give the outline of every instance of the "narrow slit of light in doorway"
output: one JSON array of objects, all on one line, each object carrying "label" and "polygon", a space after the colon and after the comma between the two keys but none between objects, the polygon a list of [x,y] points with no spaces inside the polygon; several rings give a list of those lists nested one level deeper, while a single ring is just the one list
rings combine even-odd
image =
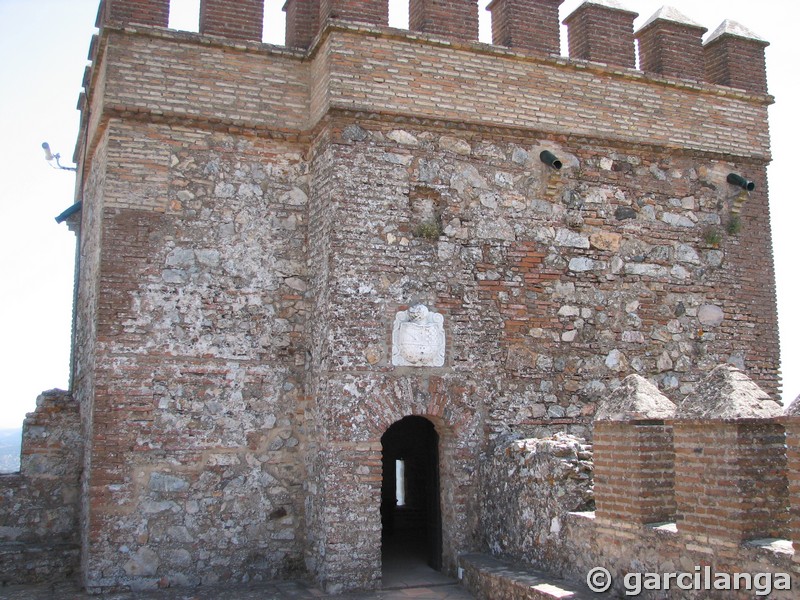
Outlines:
[{"label": "narrow slit of light in doorway", "polygon": [[405,467],[404,460],[395,460],[396,482],[396,506],[405,506]]}]

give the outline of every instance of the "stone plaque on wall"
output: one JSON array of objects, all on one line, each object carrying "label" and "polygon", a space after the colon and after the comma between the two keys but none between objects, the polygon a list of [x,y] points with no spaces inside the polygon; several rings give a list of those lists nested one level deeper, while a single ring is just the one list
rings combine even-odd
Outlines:
[{"label": "stone plaque on wall", "polygon": [[444,319],[442,315],[431,311],[423,304],[412,305],[407,311],[401,311],[397,313],[394,323],[392,341],[392,365],[397,366],[439,367],[444,365],[445,349],[445,334],[443,324]]}]

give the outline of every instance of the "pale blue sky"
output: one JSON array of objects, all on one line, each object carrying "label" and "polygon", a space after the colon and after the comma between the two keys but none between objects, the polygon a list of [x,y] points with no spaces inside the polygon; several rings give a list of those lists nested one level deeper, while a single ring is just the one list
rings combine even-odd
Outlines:
[{"label": "pale blue sky", "polygon": [[[3,175],[2,197],[4,233],[0,238],[0,279],[4,284],[0,304],[0,329],[3,333],[0,360],[4,391],[0,404],[0,428],[19,426],[26,412],[32,411],[39,391],[68,385],[74,246],[74,236],[53,218],[74,202],[74,174],[51,169],[44,160],[40,144],[45,140],[70,165],[78,124],[77,101],[99,0],[0,0],[0,79],[5,87],[0,102],[0,171]],[[795,306],[800,290],[796,237],[800,222],[800,203],[795,196],[792,158],[798,133],[797,112],[800,107],[800,91],[796,74],[798,53],[795,27],[800,15],[797,4],[788,0],[729,0],[721,1],[673,0],[670,4],[712,31],[727,17],[738,21],[772,43],[767,52],[770,91],[778,101],[770,110],[774,160],[769,173],[771,205],[777,271],[783,359],[784,401],[790,401],[800,393],[800,310]],[[283,43],[283,0],[266,0],[265,42]],[[173,27],[196,29],[198,0],[173,0]],[[640,13],[638,26],[664,3],[659,0],[621,0],[625,6]],[[392,25],[402,27],[407,24],[407,0],[391,0]],[[488,12],[481,10],[481,40],[490,41]],[[566,0],[560,9],[563,20],[582,0]],[[489,0],[479,0],[483,9]]]}]

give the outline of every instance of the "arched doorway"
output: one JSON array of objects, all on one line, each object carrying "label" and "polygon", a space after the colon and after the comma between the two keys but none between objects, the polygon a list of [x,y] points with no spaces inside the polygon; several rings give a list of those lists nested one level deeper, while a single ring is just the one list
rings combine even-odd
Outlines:
[{"label": "arched doorway", "polygon": [[408,416],[392,424],[381,437],[383,475],[381,492],[382,558],[384,564],[401,561],[420,561],[437,570],[442,568],[442,548],[439,467],[439,437],[432,423],[427,419],[417,416]]}]

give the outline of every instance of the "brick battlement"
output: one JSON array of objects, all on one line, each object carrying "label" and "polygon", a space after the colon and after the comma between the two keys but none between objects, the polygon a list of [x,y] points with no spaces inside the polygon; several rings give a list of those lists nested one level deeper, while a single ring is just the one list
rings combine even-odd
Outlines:
[{"label": "brick battlement", "polygon": [[[715,85],[666,78],[620,67],[578,64],[566,58],[537,56],[527,52],[482,44],[445,42],[441,38],[340,22],[329,25],[310,55],[278,47],[168,31],[140,26],[123,30],[109,23],[94,47],[95,60],[89,92],[83,106],[92,106],[92,119],[100,119],[105,110],[120,114],[151,113],[158,118],[218,121],[222,114],[230,125],[263,130],[310,132],[328,110],[361,111],[435,120],[456,120],[468,126],[502,127],[591,136],[627,143],[656,144],[683,150],[711,151],[769,161],[767,109],[772,100],[769,96],[732,93]],[[612,120],[606,119],[609,93],[629,109]],[[562,101],[564,85],[581,88],[581,94],[571,99],[568,108]],[[186,72],[182,64],[193,60],[203,67]],[[144,60],[159,69],[137,69]],[[104,97],[94,93],[103,87]],[[661,118],[652,120],[654,110]],[[705,98],[697,103],[697,93]]]},{"label": "brick battlement", "polygon": [[[281,134],[311,132],[327,110],[369,111],[438,120],[454,117],[467,126],[505,127],[593,135],[626,143],[654,143],[679,149],[709,150],[769,160],[769,143],[766,125],[768,103],[764,48],[769,44],[736,22],[724,21],[702,46],[699,36],[704,29],[673,9],[662,9],[634,34],[632,21],[637,15],[615,0],[587,0],[563,21],[569,29],[570,58],[559,56],[558,8],[563,0],[495,0],[486,8],[492,12],[493,46],[477,43],[477,0],[416,0],[410,4],[410,32],[388,28],[388,0],[286,0],[286,49],[260,43],[264,16],[261,0],[231,3],[218,0],[203,0],[200,7],[200,35],[167,29],[170,0],[100,0],[96,24],[102,33],[93,39],[78,108],[83,114],[79,144],[83,144],[85,130],[101,131],[96,126],[111,114],[148,114],[160,120],[188,119],[218,128],[240,127]],[[605,121],[609,93],[629,110],[599,131],[595,123]],[[109,73],[103,60],[109,38],[126,48]],[[567,112],[562,99],[564,84],[582,89]],[[162,71],[131,68],[152,56]],[[635,69],[635,38],[639,44],[642,70]],[[181,65],[188,60],[198,64],[189,76]],[[695,104],[695,93],[708,95],[704,102]],[[237,93],[235,106],[226,99],[230,91]],[[661,114],[660,122],[650,119],[654,110]],[[161,93],[173,87],[183,95]],[[78,145],[74,160],[86,149]]]},{"label": "brick battlement", "polygon": [[[633,547],[656,541],[656,562],[669,561],[674,552],[690,564],[702,564],[713,553],[734,572],[744,568],[790,573],[792,560],[797,561],[798,533],[798,418],[791,410],[786,412],[742,372],[726,364],[714,369],[676,408],[644,379],[632,374],[598,409],[594,440],[594,494],[597,510],[592,521],[577,527],[573,534],[580,545],[587,545],[586,537],[597,535],[596,545],[610,548],[621,538]],[[642,555],[641,550],[630,549],[633,556]],[[794,542],[794,557],[787,551]],[[662,422],[653,418],[668,416]]]},{"label": "brick battlement", "polygon": [[[569,31],[569,53],[571,58],[636,69],[635,44],[638,39],[640,58],[639,69],[645,72],[734,87],[757,93],[767,93],[763,50],[767,43],[741,25],[728,21],[723,22],[704,46],[701,37],[708,30],[670,7],[661,8],[633,35],[633,21],[638,15],[616,0],[587,0],[563,20]],[[492,14],[492,43],[539,56],[558,55],[560,50],[559,9],[564,0],[493,0],[487,8]],[[286,0],[283,9],[286,13],[286,46],[308,49],[331,20],[380,27],[388,26],[388,0]],[[458,41],[476,41],[478,36],[478,0],[410,0],[410,30]],[[233,40],[261,41],[265,6],[261,0],[234,2],[202,0],[200,10],[200,32]],[[102,0],[96,25],[117,24],[168,27],[169,0]]]},{"label": "brick battlement", "polygon": [[787,444],[780,406],[740,371],[725,365],[716,368],[675,410],[674,417],[665,421],[643,420],[656,407],[663,415],[670,402],[644,380],[633,374],[608,402],[626,406],[646,406],[645,410],[609,410],[606,404],[601,405],[595,428],[595,493],[598,520],[641,524],[677,520],[679,532],[691,536],[721,540],[736,544],[759,538],[789,538],[793,536],[789,524],[789,493],[787,481],[796,480],[792,438]]}]

